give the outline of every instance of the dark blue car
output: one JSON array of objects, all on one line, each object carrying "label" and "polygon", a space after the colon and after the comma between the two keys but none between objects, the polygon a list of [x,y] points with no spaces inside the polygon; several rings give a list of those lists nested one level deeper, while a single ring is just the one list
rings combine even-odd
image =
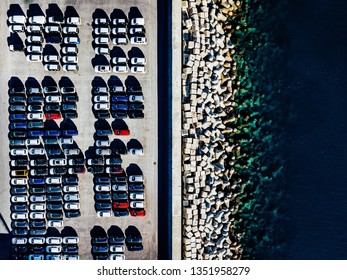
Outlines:
[{"label": "dark blue car", "polygon": [[28,131],[28,136],[33,137],[38,137],[42,136],[40,137],[44,136],[44,131],[40,130],[31,130],[33,131]]},{"label": "dark blue car", "polygon": [[47,136],[59,137],[60,135],[60,131],[58,130],[45,130],[44,135]]},{"label": "dark blue car", "polygon": [[30,184],[35,185],[40,185],[45,184],[45,179],[43,178],[29,178],[29,186]]},{"label": "dark blue car", "polygon": [[126,103],[114,103],[116,104],[112,104],[111,109],[114,110],[120,110],[125,111],[129,108],[128,107]]},{"label": "dark blue car", "polygon": [[13,129],[25,129],[27,128],[27,124],[24,122],[11,122],[10,124],[10,128]]},{"label": "dark blue car", "polygon": [[26,114],[10,114],[10,120],[26,120],[27,118]]},{"label": "dark blue car", "polygon": [[65,136],[77,136],[78,134],[78,130],[73,129],[70,129],[66,130],[62,130],[62,135]]},{"label": "dark blue car", "polygon": [[124,95],[113,95],[111,100],[113,101],[111,102],[128,102],[128,97]]}]

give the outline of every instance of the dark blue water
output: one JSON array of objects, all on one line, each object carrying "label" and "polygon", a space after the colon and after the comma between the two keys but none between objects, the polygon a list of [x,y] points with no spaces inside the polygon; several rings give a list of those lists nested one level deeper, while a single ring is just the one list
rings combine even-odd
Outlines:
[{"label": "dark blue water", "polygon": [[290,259],[347,259],[347,1],[339,0],[330,1],[314,0],[289,0],[286,23],[288,44],[287,51],[288,63],[287,67],[289,84],[288,94],[291,108],[290,125],[287,131],[288,139],[286,148],[289,174],[287,182],[287,187],[290,197],[286,200],[288,220],[285,224],[288,230],[289,247],[284,257]]}]

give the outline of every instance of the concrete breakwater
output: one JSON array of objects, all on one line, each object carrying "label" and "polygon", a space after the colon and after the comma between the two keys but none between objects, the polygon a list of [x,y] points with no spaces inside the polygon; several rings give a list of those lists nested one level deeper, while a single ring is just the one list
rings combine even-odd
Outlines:
[{"label": "concrete breakwater", "polygon": [[233,27],[227,23],[227,18],[237,12],[241,2],[229,0],[191,0],[182,2],[182,27],[183,49],[182,88],[182,125],[183,153],[182,157],[183,169],[183,259],[241,259],[243,248],[239,241],[243,233],[236,230],[234,215],[238,210],[237,198],[241,190],[239,186],[242,182],[240,178],[234,177],[233,161],[240,152],[240,146],[229,143],[225,136],[233,132],[234,128],[228,125],[234,122],[235,118],[231,113],[236,105],[233,97],[237,90],[236,74],[237,64],[233,59],[234,47],[232,41]]}]

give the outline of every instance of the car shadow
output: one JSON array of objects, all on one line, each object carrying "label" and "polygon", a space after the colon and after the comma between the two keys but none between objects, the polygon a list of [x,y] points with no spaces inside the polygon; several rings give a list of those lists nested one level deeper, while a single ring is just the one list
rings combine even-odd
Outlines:
[{"label": "car shadow", "polygon": [[71,236],[77,237],[78,235],[76,231],[73,227],[69,226],[66,226],[62,229],[61,234],[62,237]]},{"label": "car shadow", "polygon": [[108,59],[107,59],[105,55],[95,55],[95,57],[91,60],[93,69],[96,65],[108,65],[110,64]]},{"label": "car shadow", "polygon": [[35,3],[33,4],[29,4],[29,7],[27,11],[27,16],[28,18],[34,16],[45,16],[45,15],[40,5]]},{"label": "car shadow", "polygon": [[58,55],[59,57],[59,54],[57,50],[54,46],[50,44],[46,44],[43,49],[43,56],[48,55]]},{"label": "car shadow", "polygon": [[7,17],[13,16],[16,15],[21,15],[26,16],[23,10],[19,4],[10,4],[9,9],[7,11]]},{"label": "car shadow", "polygon": [[70,6],[66,6],[66,8],[64,14],[65,19],[69,17],[79,17],[79,15],[75,8],[76,7]]},{"label": "car shadow", "polygon": [[24,87],[24,83],[22,81],[19,77],[12,76],[9,80],[8,82],[8,86],[9,88],[14,87]]},{"label": "car shadow", "polygon": [[126,172],[129,176],[134,175],[143,175],[143,171],[141,169],[137,164],[133,163],[132,163],[126,168]]},{"label": "car shadow", "polygon": [[65,76],[62,76],[59,81],[58,83],[60,88],[65,87],[74,87],[74,84],[69,77]]},{"label": "car shadow", "polygon": [[143,147],[141,143],[136,139],[132,138],[134,139],[130,139],[127,143],[127,148],[128,150],[132,148],[136,148],[143,149]]},{"label": "car shadow", "polygon": [[46,10],[47,19],[49,17],[53,17],[53,16],[58,18],[60,19],[64,17],[63,11],[60,8],[56,3],[50,3],[52,4],[48,4],[48,8]]},{"label": "car shadow", "polygon": [[123,88],[123,84],[119,77],[114,75],[113,76],[112,74],[108,80],[108,87],[110,88],[114,86],[122,86]]},{"label": "car shadow", "polygon": [[131,19],[136,18],[143,18],[143,17],[139,9],[138,8],[133,6],[132,8],[131,6],[128,14],[129,21],[130,23]]},{"label": "car shadow", "polygon": [[120,129],[128,129],[128,126],[124,120],[120,119],[115,119],[112,123],[111,125],[113,130]]},{"label": "car shadow", "polygon": [[110,17],[113,22],[113,19],[126,19],[127,22],[128,20],[127,16],[122,9],[115,9],[111,12]]},{"label": "car shadow", "polygon": [[128,52],[129,63],[130,63],[130,59],[134,57],[139,57],[143,58],[145,57],[144,54],[140,48],[136,47],[132,47]]},{"label": "car shadow", "polygon": [[41,83],[43,88],[47,86],[58,86],[56,81],[50,76],[45,76],[42,81]]},{"label": "car shadow", "polygon": [[138,80],[135,76],[131,75],[128,75],[125,81],[125,85],[127,88],[131,86],[141,86],[140,82]]},{"label": "car shadow", "polygon": [[[11,36],[7,37],[7,44],[9,48],[11,44],[12,46],[13,44],[15,51],[24,51],[24,45],[23,41],[17,33],[10,33],[10,35]],[[25,55],[27,54],[25,53],[24,53]]]}]

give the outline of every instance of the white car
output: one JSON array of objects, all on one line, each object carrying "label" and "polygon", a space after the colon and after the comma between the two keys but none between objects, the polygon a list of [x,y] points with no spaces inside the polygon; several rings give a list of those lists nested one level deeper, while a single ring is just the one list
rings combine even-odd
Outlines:
[{"label": "white car", "polygon": [[42,203],[46,201],[46,196],[44,195],[31,195],[29,199],[31,201],[29,202],[36,203]]},{"label": "white car", "polygon": [[112,154],[112,150],[111,149],[99,148],[97,149],[96,150],[96,154],[99,155],[110,155]]},{"label": "white car", "polygon": [[25,24],[26,22],[26,17],[23,15],[13,15],[15,16],[10,16],[8,20],[9,20],[9,23],[13,24],[17,23],[18,24]]},{"label": "white car", "polygon": [[127,45],[128,43],[128,39],[125,37],[116,37],[112,39],[112,43],[115,45]]},{"label": "white car", "polygon": [[95,97],[94,95],[93,101],[96,102],[106,102],[106,103],[110,101],[109,98],[109,96],[107,95],[96,95]]},{"label": "white car", "polygon": [[65,185],[63,188],[63,192],[66,193],[74,193],[79,191],[79,189],[78,185]]},{"label": "white car", "polygon": [[97,216],[100,217],[111,217],[113,215],[111,210],[98,210],[97,212]]},{"label": "white car", "polygon": [[60,33],[61,31],[61,29],[59,25],[55,25],[53,26],[45,26],[45,32],[47,33],[51,33],[55,32],[56,33]]},{"label": "white car", "polygon": [[131,102],[143,102],[144,100],[144,96],[142,95],[129,95],[128,99],[130,103]]},{"label": "white car", "polygon": [[74,141],[73,138],[60,138],[61,145],[62,144],[73,144]]},{"label": "white car", "polygon": [[59,71],[60,69],[60,65],[58,63],[54,63],[52,64],[46,64],[44,65],[44,69],[47,71]]},{"label": "white car", "polygon": [[62,32],[65,34],[78,34],[79,32],[79,28],[76,26],[65,26],[64,28],[63,26]]},{"label": "white car", "polygon": [[60,245],[48,245],[50,246],[46,246],[46,252],[49,253],[61,253],[62,250],[62,246]]},{"label": "white car", "polygon": [[142,57],[135,57],[131,58],[131,61],[130,61],[132,65],[146,65],[146,59]]},{"label": "white car", "polygon": [[109,24],[109,20],[106,18],[96,18],[94,21],[95,24],[98,25],[107,25]]},{"label": "white car", "polygon": [[110,143],[111,142],[107,139],[108,140],[96,140],[96,141],[95,143],[97,147],[109,147]]},{"label": "white car", "polygon": [[134,36],[130,38],[130,43],[133,44],[147,44],[147,38],[144,36]]},{"label": "white car", "polygon": [[11,219],[16,220],[26,220],[28,217],[28,213],[24,212],[13,212],[11,215]]},{"label": "white car", "polygon": [[110,260],[125,260],[125,255],[123,254],[110,254],[109,259]]},{"label": "white car", "polygon": [[131,148],[128,150],[129,154],[138,155],[142,155],[144,154],[144,150],[141,148]]},{"label": "white car", "polygon": [[108,103],[95,103],[97,104],[93,104],[95,105],[93,106],[95,110],[109,110],[110,108],[110,104]]},{"label": "white car", "polygon": [[80,25],[81,23],[81,19],[78,17],[69,17],[67,18],[66,19],[66,23],[69,24],[76,25]]},{"label": "white car", "polygon": [[70,36],[72,37],[65,37],[63,41],[64,41],[65,44],[79,44],[80,42],[80,41],[79,37],[75,36]]},{"label": "white car", "polygon": [[131,192],[129,195],[129,199],[134,200],[143,200],[145,199],[145,195],[144,192]]},{"label": "white car", "polygon": [[30,138],[25,140],[26,145],[40,145],[41,142],[39,138]]},{"label": "white car", "polygon": [[73,72],[79,71],[79,66],[76,64],[64,64],[63,66],[63,70],[66,71],[75,71]]},{"label": "white car", "polygon": [[35,211],[45,211],[46,209],[46,204],[42,203],[31,203],[30,206],[30,210]]},{"label": "white car", "polygon": [[61,158],[57,159],[59,158],[53,158],[49,160],[49,164],[52,166],[65,166],[67,163],[66,159]]},{"label": "white car", "polygon": [[115,191],[126,191],[128,190],[128,186],[125,184],[113,184],[112,186],[112,190]]},{"label": "white car", "polygon": [[58,245],[62,243],[62,237],[46,237],[46,243],[49,244],[54,244]]},{"label": "white car", "polygon": [[142,209],[146,207],[144,206],[146,206],[144,201],[130,201],[130,205],[129,203],[130,208],[138,209]]},{"label": "white car", "polygon": [[27,244],[28,240],[27,238],[23,237],[15,237],[11,239],[11,243],[14,245],[23,245]]},{"label": "white car", "polygon": [[111,186],[108,184],[98,184],[96,185],[95,185],[94,189],[96,190],[94,191],[101,192],[106,192],[111,191]]},{"label": "white car", "polygon": [[44,212],[30,212],[29,217],[31,219],[38,219],[42,220],[40,219],[45,219],[46,217],[46,213]]},{"label": "white car", "polygon": [[29,244],[33,244],[42,245],[45,243],[45,237],[41,237],[37,236],[38,237],[29,237]]},{"label": "white car", "polygon": [[46,183],[47,184],[61,184],[62,182],[62,181],[61,177],[48,177],[48,179],[47,177],[45,181]]},{"label": "white car", "polygon": [[27,115],[27,119],[30,120],[43,120],[44,115],[42,114],[44,113],[28,113]]},{"label": "white car", "polygon": [[45,150],[42,148],[30,148],[29,151],[29,155],[43,155],[45,154]]},{"label": "white car", "polygon": [[111,68],[110,65],[96,65],[94,68],[95,72],[98,73],[109,73],[111,72]]},{"label": "white car", "polygon": [[78,63],[78,57],[76,56],[63,56],[62,59],[63,63]]},{"label": "white car", "polygon": [[109,35],[110,33],[110,28],[108,27],[98,27],[94,30],[96,35]]},{"label": "white car", "polygon": [[10,152],[11,156],[24,156],[28,155],[28,150],[26,149],[11,149]]},{"label": "white car", "polygon": [[39,35],[30,35],[27,37],[27,41],[30,43],[43,43],[43,37]]},{"label": "white car", "polygon": [[129,29],[129,33],[132,35],[137,34],[145,34],[145,28],[142,26],[138,26],[140,27],[133,27]]},{"label": "white car", "polygon": [[66,236],[64,237],[63,238],[63,244],[78,244],[79,242],[79,237],[75,236],[77,237],[71,236]]},{"label": "white car", "polygon": [[26,49],[28,53],[41,53],[43,52],[43,48],[42,46],[30,45],[26,48]]},{"label": "white car", "polygon": [[143,66],[132,66],[131,69],[131,73],[146,73],[146,68]]},{"label": "white car", "polygon": [[57,55],[46,55],[43,57],[44,61],[45,62],[59,62],[59,56]]},{"label": "white car", "polygon": [[128,71],[128,67],[125,65],[117,65],[113,66],[113,72],[116,73],[127,73]]},{"label": "white car", "polygon": [[97,44],[109,44],[110,42],[110,38],[105,36],[101,37],[97,37],[94,39],[94,43]]},{"label": "white car", "polygon": [[41,25],[28,25],[26,28],[27,32],[30,33],[42,33],[43,29],[43,26]]},{"label": "white car", "polygon": [[50,96],[46,96],[45,101],[48,103],[60,103],[61,101],[61,96],[57,95],[48,95]]},{"label": "white car", "polygon": [[41,16],[37,15],[38,16],[32,16],[28,18],[28,22],[32,24],[45,24],[46,22],[46,17],[42,15]]},{"label": "white car", "polygon": [[27,61],[34,62],[42,62],[42,55],[40,54],[28,54],[26,57]]},{"label": "white car", "polygon": [[119,34],[123,35],[127,33],[127,29],[124,27],[116,27],[112,28],[112,34],[117,35],[121,35]]},{"label": "white car", "polygon": [[110,53],[110,51],[108,47],[96,47],[94,51],[95,51],[95,54],[100,55],[109,55]]},{"label": "white car", "polygon": [[129,182],[143,182],[144,180],[144,179],[143,175],[129,175],[128,178]]},{"label": "white car", "polygon": [[20,195],[16,196],[11,196],[11,202],[14,203],[26,203],[28,201],[28,197],[25,195]]},{"label": "white car", "polygon": [[113,244],[109,246],[109,248],[110,252],[117,253],[123,253],[125,250],[125,246],[122,244]]},{"label": "white car", "polygon": [[80,203],[76,202],[67,202],[69,203],[64,203],[64,209],[67,210],[79,210],[80,208]]},{"label": "white car", "polygon": [[62,53],[65,54],[77,54],[78,52],[78,48],[73,46],[65,46],[67,47],[62,47]]},{"label": "white car", "polygon": [[24,32],[25,28],[24,29],[24,25],[20,24],[13,24],[9,26],[9,30],[11,33],[20,32]]},{"label": "white car", "polygon": [[76,155],[80,154],[80,149],[74,148],[76,149],[67,148],[65,150],[64,148],[64,153],[67,155]]},{"label": "white car", "polygon": [[64,201],[79,201],[80,197],[78,193],[74,193],[70,194],[64,194]]},{"label": "white car", "polygon": [[145,25],[145,21],[144,18],[132,18],[130,21],[130,25],[141,25],[141,26]]},{"label": "white car", "polygon": [[12,178],[11,180],[11,184],[14,185],[27,185],[28,181],[28,179],[24,178]]},{"label": "white car", "polygon": [[125,57],[113,57],[111,61],[112,61],[113,64],[122,64],[127,63],[127,58]]},{"label": "white car", "polygon": [[48,220],[48,226],[53,227],[63,227],[63,220]]},{"label": "white car", "polygon": [[114,26],[118,25],[125,25],[127,24],[127,20],[124,18],[115,18],[115,20],[114,18],[112,22]]}]

